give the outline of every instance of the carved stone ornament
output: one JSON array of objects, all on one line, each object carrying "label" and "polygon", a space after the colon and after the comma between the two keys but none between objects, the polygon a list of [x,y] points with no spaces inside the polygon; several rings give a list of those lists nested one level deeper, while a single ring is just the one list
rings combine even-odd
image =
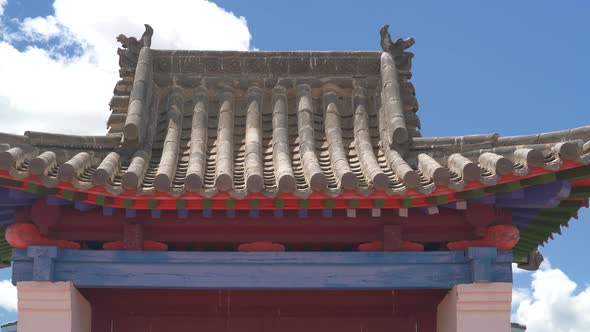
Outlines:
[{"label": "carved stone ornament", "polygon": [[120,57],[119,64],[121,68],[128,67],[134,67],[137,63],[138,56],[140,51],[144,46],[149,47],[151,46],[151,39],[153,35],[153,29],[149,24],[144,24],[145,28],[144,32],[139,40],[134,37],[128,37],[122,33],[116,37],[117,42],[121,43],[121,48],[118,49],[117,52]]}]

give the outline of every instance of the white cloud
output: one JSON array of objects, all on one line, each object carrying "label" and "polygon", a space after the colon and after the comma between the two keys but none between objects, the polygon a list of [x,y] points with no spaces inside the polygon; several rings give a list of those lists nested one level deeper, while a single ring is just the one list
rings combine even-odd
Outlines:
[{"label": "white cloud", "polygon": [[[109,113],[108,103],[118,76],[118,61],[116,36],[121,33],[139,38],[143,32],[143,23],[149,23],[155,31],[152,43],[152,48],[183,49],[249,50],[251,37],[245,19],[204,0],[170,0],[165,2],[153,0],[106,1],[54,0],[55,13],[44,17],[26,18],[20,24],[18,33],[12,32],[0,42],[0,97],[0,131],[21,134],[26,130],[46,131],[76,134],[104,134],[106,130],[105,123]],[[23,50],[15,47],[11,42],[51,40],[51,47],[41,48],[31,46]],[[82,49],[76,56],[64,57],[63,48],[74,45]]]},{"label": "white cloud", "polygon": [[58,24],[57,19],[53,16],[48,16],[46,17],[40,17],[32,18],[28,17],[22,22],[21,31],[27,35],[27,37],[34,39],[39,38],[46,40],[50,38],[59,36],[61,30]]},{"label": "white cloud", "polygon": [[527,325],[527,332],[585,332],[590,331],[590,286],[585,286],[585,290],[575,293],[578,288],[576,283],[569,279],[567,275],[560,270],[552,268],[549,263],[543,263],[540,269],[532,274],[531,290],[518,288],[513,290],[513,321]]},{"label": "white cloud", "polygon": [[16,287],[12,285],[12,283],[8,280],[0,280],[0,308],[9,311],[13,311],[13,312],[17,311],[17,291]]},{"label": "white cloud", "polygon": [[7,0],[0,0],[0,18],[3,15],[4,11],[4,7],[7,3]]}]

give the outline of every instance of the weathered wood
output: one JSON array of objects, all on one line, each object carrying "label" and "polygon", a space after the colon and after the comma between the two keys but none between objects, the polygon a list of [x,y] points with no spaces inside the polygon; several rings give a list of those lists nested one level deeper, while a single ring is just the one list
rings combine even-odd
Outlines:
[{"label": "weathered wood", "polygon": [[482,168],[489,170],[493,174],[501,176],[509,174],[512,174],[514,168],[512,162],[507,158],[503,156],[494,153],[486,152],[479,156],[479,163]]},{"label": "weathered wood", "polygon": [[181,89],[174,89],[168,100],[168,110],[167,117],[168,123],[166,136],[163,145],[162,153],[154,181],[154,186],[157,191],[164,192],[168,192],[171,188],[176,171],[178,159],[180,139],[182,128],[183,108],[184,102]]},{"label": "weathered wood", "polygon": [[260,192],[264,187],[262,153],[262,89],[255,87],[248,88],[248,106],[246,118],[245,151],[244,170],[244,174],[246,181],[246,187],[249,192]]},{"label": "weathered wood", "polygon": [[285,192],[292,192],[296,189],[296,185],[293,171],[291,163],[291,159],[289,149],[288,122],[287,99],[285,87],[280,86],[273,87],[272,103],[273,111],[272,115],[273,133],[273,139],[272,143],[273,151],[273,160],[275,171],[276,182],[280,191]]},{"label": "weathered wood", "polygon": [[117,171],[118,171],[121,157],[117,152],[111,152],[106,156],[97,168],[92,175],[92,182],[97,185],[105,185],[111,181],[112,181]]},{"label": "weathered wood", "polygon": [[311,93],[311,86],[304,84],[297,87],[298,107],[298,128],[300,152],[304,175],[312,190],[324,190],[327,186],[327,180],[321,169],[315,147],[312,98]]},{"label": "weathered wood", "polygon": [[60,166],[58,170],[58,179],[61,181],[72,181],[76,177],[80,176],[90,165],[91,159],[90,153],[86,152],[80,152]]},{"label": "weathered wood", "polygon": [[404,185],[410,188],[417,188],[420,184],[420,178],[417,172],[411,168],[403,158],[397,151],[390,148],[387,146],[383,148],[386,159],[387,164]]},{"label": "weathered wood", "polygon": [[223,91],[220,96],[220,104],[217,134],[217,150],[215,174],[215,186],[222,191],[229,191],[233,186],[233,165],[234,167],[233,152],[234,147],[233,145],[234,115],[234,94],[230,91]]},{"label": "weathered wood", "polygon": [[324,91],[323,99],[325,111],[325,133],[328,145],[328,149],[332,170],[339,186],[345,190],[354,190],[357,186],[357,179],[350,167],[344,146],[341,123],[340,114],[337,103],[338,97],[335,91],[328,89]]},{"label": "weathered wood", "polygon": [[456,153],[448,156],[448,168],[453,172],[457,174],[465,181],[469,181],[478,180],[480,177],[480,170],[477,164],[471,161],[467,158],[460,154]]},{"label": "weathered wood", "polygon": [[201,188],[205,174],[207,143],[207,131],[208,111],[209,103],[207,87],[201,86],[195,90],[196,103],[193,110],[189,158],[187,173],[185,180],[185,189],[189,191],[196,191]]},{"label": "weathered wood", "polygon": [[[54,272],[49,281],[73,280],[76,287],[147,288],[216,289],[223,288],[246,289],[365,289],[448,288],[455,284],[485,281],[512,282],[511,264],[512,258],[511,252],[498,252],[492,260],[485,254],[496,248],[470,248],[468,258],[465,252],[420,252],[346,253],[316,252],[312,253],[298,252],[255,253],[225,252],[132,252],[77,250],[59,250],[53,261]],[[38,280],[32,272],[43,257],[30,257],[25,250],[13,250],[13,282]],[[476,269],[479,264],[488,264],[488,269]]]},{"label": "weathered wood", "polygon": [[57,157],[55,152],[51,151],[45,151],[38,156],[32,159],[29,165],[29,169],[32,174],[37,175],[46,175],[57,163]]},{"label": "weathered wood", "polygon": [[448,170],[431,157],[426,154],[418,154],[418,167],[421,172],[428,178],[432,179],[436,185],[447,185],[450,179],[450,174]]},{"label": "weathered wood", "polygon": [[378,190],[386,190],[389,186],[389,180],[387,176],[382,170],[377,161],[374,151],[370,136],[369,121],[367,110],[367,101],[365,88],[360,87],[355,87],[353,94],[352,106],[354,110],[354,142],[355,147],[363,173],[369,183],[373,185]]},{"label": "weathered wood", "polygon": [[381,100],[382,107],[378,112],[382,113],[382,118],[385,122],[380,124],[380,131],[383,142],[387,145],[400,144],[405,143],[408,139],[408,134],[405,121],[402,102],[400,94],[399,80],[397,71],[393,57],[389,53],[385,52],[381,54],[381,79],[382,83]]},{"label": "weathered wood", "polygon": [[136,67],[134,81],[130,96],[130,100],[125,125],[123,130],[124,142],[134,145],[138,145],[142,143],[146,128],[145,118],[147,114],[149,87],[152,83],[152,55],[149,46],[144,46],[139,53],[138,61]]},{"label": "weathered wood", "polygon": [[137,190],[139,186],[143,180],[145,174],[148,168],[148,164],[151,157],[151,151],[147,152],[143,150],[138,150],[133,156],[130,164],[128,168],[125,173],[122,177],[122,187],[127,190]]}]

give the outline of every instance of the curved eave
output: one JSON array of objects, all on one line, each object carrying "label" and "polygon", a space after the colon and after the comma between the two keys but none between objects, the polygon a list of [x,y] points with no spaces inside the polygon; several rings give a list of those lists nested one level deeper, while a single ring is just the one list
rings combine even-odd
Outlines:
[{"label": "curved eave", "polygon": [[132,191],[123,192],[119,195],[113,195],[100,186],[93,186],[83,190],[74,186],[69,182],[62,182],[52,187],[45,186],[38,176],[32,175],[22,179],[16,179],[6,170],[0,171],[0,187],[2,187],[92,204],[117,208],[173,210],[178,209],[194,210],[207,209],[288,209],[298,209],[302,208],[313,209],[380,208],[411,208],[446,204],[452,202],[480,198],[497,192],[508,192],[533,185],[553,182],[557,180],[577,181],[590,177],[590,166],[572,161],[565,161],[557,171],[534,167],[526,176],[508,175],[502,177],[492,185],[470,180],[461,190],[455,190],[447,186],[438,186],[432,193],[425,194],[411,189],[402,194],[390,195],[382,191],[375,191],[365,196],[356,191],[347,191],[337,196],[331,196],[321,192],[314,192],[304,199],[291,193],[282,193],[274,197],[267,197],[260,193],[248,193],[245,197],[236,198],[225,192],[218,192],[210,197],[188,192],[175,196],[168,193],[139,194]]}]

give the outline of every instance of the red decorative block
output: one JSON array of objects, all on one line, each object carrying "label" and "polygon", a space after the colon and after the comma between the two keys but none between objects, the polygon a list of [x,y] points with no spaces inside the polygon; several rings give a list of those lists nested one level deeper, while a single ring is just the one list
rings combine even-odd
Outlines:
[{"label": "red decorative block", "polygon": [[[364,243],[359,245],[357,249],[359,251],[365,252],[374,251],[384,251],[384,243],[381,241],[373,241],[375,242]],[[401,246],[395,251],[424,251],[424,247],[422,244],[406,241],[402,241]]]},{"label": "red decorative block", "polygon": [[[167,251],[169,247],[165,244],[160,242],[154,241],[144,241],[143,244],[143,251]],[[122,241],[115,241],[111,242],[108,242],[103,245],[103,249],[106,250],[125,250],[124,242]]]},{"label": "red decorative block", "polygon": [[33,224],[16,223],[8,226],[5,233],[5,240],[14,248],[25,249],[31,246],[56,246],[62,249],[71,249],[76,250],[80,249],[80,244],[76,242],[63,240],[51,240],[41,235],[38,228]]},{"label": "red decorative block", "polygon": [[249,243],[245,243],[238,246],[238,251],[245,252],[281,252],[285,251],[285,246],[279,243],[265,242],[253,242]]},{"label": "red decorative block", "polygon": [[495,247],[499,250],[510,250],[519,242],[519,232],[517,228],[511,225],[496,225],[487,228],[486,234],[484,238],[477,240],[468,240],[451,242],[447,244],[447,249],[454,251],[462,251],[469,247]]}]

